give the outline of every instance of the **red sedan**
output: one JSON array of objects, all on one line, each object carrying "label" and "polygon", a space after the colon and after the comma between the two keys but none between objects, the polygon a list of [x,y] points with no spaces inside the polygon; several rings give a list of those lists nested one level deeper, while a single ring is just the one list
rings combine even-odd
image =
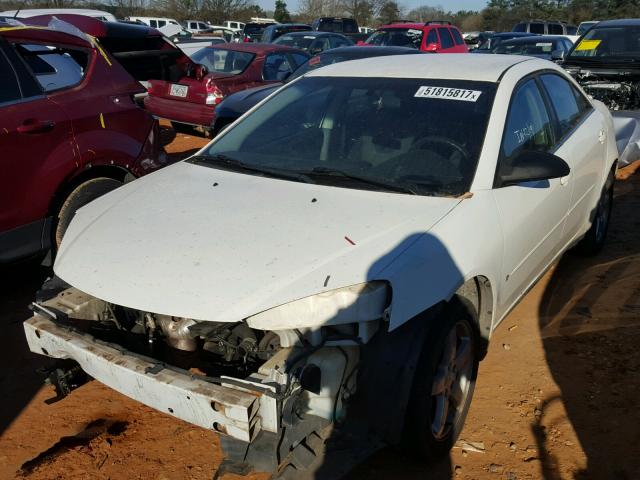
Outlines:
[{"label": "red sedan", "polygon": [[177,81],[151,80],[148,89],[149,95],[145,100],[145,107],[156,116],[168,119],[174,123],[200,126],[210,129],[213,124],[215,106],[220,103],[225,96],[238,91],[271,83],[282,82],[299,66],[308,60],[309,55],[302,50],[270,44],[256,44],[247,43],[218,45],[204,48],[191,56],[195,64],[186,70],[185,75]]}]

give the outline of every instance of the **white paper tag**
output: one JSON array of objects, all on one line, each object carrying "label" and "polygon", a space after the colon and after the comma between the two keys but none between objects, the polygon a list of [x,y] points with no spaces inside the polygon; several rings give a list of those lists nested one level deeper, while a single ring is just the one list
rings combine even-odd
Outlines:
[{"label": "white paper tag", "polygon": [[482,93],[481,91],[472,90],[455,88],[430,86],[421,86],[415,94],[414,97],[423,98],[434,98],[472,102],[476,102]]}]

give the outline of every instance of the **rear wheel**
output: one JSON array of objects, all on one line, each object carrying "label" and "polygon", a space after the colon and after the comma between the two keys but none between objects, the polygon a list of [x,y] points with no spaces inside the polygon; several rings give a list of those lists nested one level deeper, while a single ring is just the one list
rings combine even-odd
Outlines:
[{"label": "rear wheel", "polygon": [[604,246],[610,222],[613,203],[613,192],[615,177],[613,169],[609,174],[602,191],[601,196],[598,202],[592,224],[590,228],[577,246],[579,252],[586,255],[594,255],[601,251]]},{"label": "rear wheel", "polygon": [[434,461],[447,455],[460,434],[472,399],[478,368],[478,336],[475,310],[470,303],[460,297],[454,297],[447,306],[445,315],[429,332],[418,364],[406,420],[405,439],[409,447],[423,460]]},{"label": "rear wheel", "polygon": [[121,186],[123,182],[110,178],[102,177],[89,180],[76,187],[67,197],[58,213],[55,234],[55,249],[59,248],[63,237],[67,229],[77,210],[95,199]]}]

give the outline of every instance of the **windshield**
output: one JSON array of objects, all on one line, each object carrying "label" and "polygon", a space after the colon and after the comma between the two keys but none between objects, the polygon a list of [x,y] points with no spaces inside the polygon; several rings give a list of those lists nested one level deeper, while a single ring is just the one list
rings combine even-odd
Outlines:
[{"label": "windshield", "polygon": [[[232,159],[248,166],[306,175],[318,183],[327,183],[348,188],[369,188],[380,189],[379,185],[386,184],[389,190],[408,191],[423,195],[460,195],[469,190],[483,143],[496,87],[494,83],[465,81],[416,79],[311,77],[301,79],[281,90],[242,120],[240,128],[231,128],[204,151],[211,158]],[[326,172],[341,172],[340,180]]]},{"label": "windshield", "polygon": [[640,26],[612,27],[603,27],[593,26],[584,36],[571,52],[569,58],[592,57],[596,57],[600,60],[608,58],[613,60],[623,58],[633,58],[637,59],[640,55]]},{"label": "windshield", "polygon": [[365,42],[367,44],[379,46],[401,46],[419,49],[421,45],[424,31],[416,29],[393,28],[393,29],[376,30]]},{"label": "windshield", "polygon": [[249,65],[254,58],[254,54],[246,52],[242,52],[216,48],[203,48],[192,55],[192,60],[196,63],[205,65],[210,72],[226,73],[232,75],[236,75],[242,73]]},{"label": "windshield", "polygon": [[554,41],[538,41],[532,40],[532,41],[512,43],[510,42],[504,42],[493,49],[492,52],[496,54],[527,55],[532,56],[550,56],[552,51],[556,48]]},{"label": "windshield", "polygon": [[281,45],[307,50],[316,37],[312,35],[283,35],[277,39],[274,43],[275,44]]}]

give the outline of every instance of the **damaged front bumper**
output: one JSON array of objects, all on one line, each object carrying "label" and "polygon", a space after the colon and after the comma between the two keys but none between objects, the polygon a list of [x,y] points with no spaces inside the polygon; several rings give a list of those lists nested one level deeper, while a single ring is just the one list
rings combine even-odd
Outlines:
[{"label": "damaged front bumper", "polygon": [[117,345],[101,341],[88,334],[77,331],[43,314],[37,313],[23,324],[29,348],[33,352],[55,358],[75,360],[88,375],[117,391],[148,406],[167,413],[190,423],[225,434],[245,442],[250,442],[263,427],[261,417],[277,418],[277,403],[268,390],[244,382],[240,384],[234,379],[221,377],[220,384],[212,383],[189,373],[126,350]]}]

